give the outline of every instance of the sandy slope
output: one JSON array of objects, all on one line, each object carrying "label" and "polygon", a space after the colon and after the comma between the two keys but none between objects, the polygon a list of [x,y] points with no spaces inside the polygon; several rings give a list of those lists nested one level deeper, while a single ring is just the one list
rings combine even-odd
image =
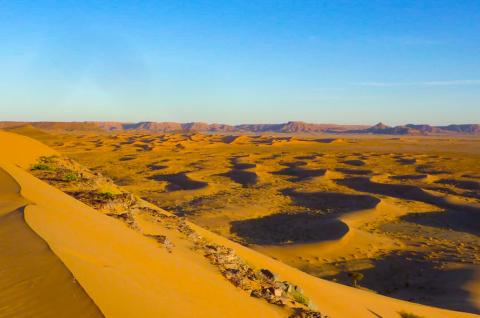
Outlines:
[{"label": "sandy slope", "polygon": [[54,150],[43,144],[37,141],[17,134],[0,131],[0,146],[1,152],[0,161],[10,162],[23,168],[28,168],[40,156],[45,155],[43,156],[57,155],[58,153]]},{"label": "sandy slope", "polygon": [[[154,242],[133,231],[118,221],[101,214],[30,175],[14,165],[26,166],[44,151],[48,154],[51,150],[26,138],[15,136],[8,155],[2,157],[0,165],[5,171],[0,177],[0,191],[4,197],[1,201],[0,211],[15,211],[7,215],[21,215],[18,208],[27,203],[24,212],[26,222],[37,235],[47,242],[51,250],[44,248],[51,255],[57,255],[106,317],[285,317],[287,313],[263,301],[252,298],[229,283],[209,264],[189,249],[181,248],[170,254]],[[238,255],[258,268],[268,268],[284,279],[299,285],[322,313],[327,314],[331,317],[399,317],[398,311],[404,310],[427,318],[476,317],[475,315],[437,309],[377,295],[316,278],[198,227],[193,226],[200,234],[216,243],[234,248]],[[0,133],[0,144],[2,148],[12,135]],[[26,300],[20,295],[10,300],[12,305]],[[173,243],[182,247],[181,239],[172,237]],[[17,232],[7,232],[7,237],[17,235]],[[26,269],[32,271],[44,272],[39,268]],[[73,288],[62,286],[57,286],[50,289]],[[44,299],[39,305],[50,302]],[[88,302],[88,298],[84,296],[83,301]],[[4,272],[0,272],[0,277],[4,277]],[[73,313],[67,317],[76,317]]]},{"label": "sandy slope", "polygon": [[[205,262],[197,264],[185,261],[191,259],[192,251],[177,252],[170,254],[154,242],[129,229],[118,221],[101,214],[30,175],[12,164],[15,160],[15,154],[13,150],[6,159],[11,163],[0,163],[5,172],[2,176],[2,184],[8,182],[20,185],[23,202],[29,202],[25,208],[25,220],[36,233],[45,240],[53,251],[63,262],[107,317],[285,317],[287,313],[263,301],[251,297],[234,287],[219,274],[214,267]],[[18,189],[3,185],[1,191],[12,199],[11,193]],[[20,293],[18,297],[10,298],[9,305],[27,301]],[[45,295],[42,303],[53,302],[54,298]],[[18,284],[13,274],[5,276]],[[76,317],[89,317],[86,312]],[[40,310],[40,303],[38,307],[34,306],[32,310]],[[21,160],[22,166],[28,160]],[[38,268],[40,273],[46,269]],[[4,134],[0,140],[3,144]]]},{"label": "sandy slope", "polygon": [[28,202],[20,196],[20,185],[0,167],[0,306],[0,317],[99,317],[103,316],[96,306],[75,280],[70,272],[54,253],[50,249],[43,239],[38,236],[25,222],[23,208]]}]

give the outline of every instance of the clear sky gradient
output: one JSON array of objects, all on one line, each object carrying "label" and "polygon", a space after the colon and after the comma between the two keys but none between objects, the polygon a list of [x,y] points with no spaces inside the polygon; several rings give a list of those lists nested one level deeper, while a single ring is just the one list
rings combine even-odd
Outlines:
[{"label": "clear sky gradient", "polygon": [[289,1],[285,0],[271,1],[19,1],[0,1],[0,120],[33,120],[200,121],[230,123],[271,123],[295,120],[324,123],[349,123],[372,124],[382,121],[388,124],[425,123],[480,123],[480,1],[447,0],[377,1]]}]

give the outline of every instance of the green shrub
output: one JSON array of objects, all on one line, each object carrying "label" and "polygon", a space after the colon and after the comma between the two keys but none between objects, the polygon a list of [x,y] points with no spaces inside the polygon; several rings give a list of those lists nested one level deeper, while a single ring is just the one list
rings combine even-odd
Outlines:
[{"label": "green shrub", "polygon": [[119,195],[122,193],[120,189],[111,184],[104,184],[100,186],[96,190],[102,199],[107,200],[111,200],[115,198],[115,196]]},{"label": "green shrub", "polygon": [[290,294],[294,300],[306,306],[308,306],[310,301],[307,297],[300,292],[294,289],[290,291]]},{"label": "green shrub", "polygon": [[399,312],[400,317],[403,318],[423,318],[423,317],[412,313],[408,313],[403,311],[401,312]]},{"label": "green shrub", "polygon": [[100,192],[99,194],[105,198],[103,199],[112,199],[114,198],[114,194],[110,192]]},{"label": "green shrub", "polygon": [[56,156],[41,156],[38,161],[41,163],[47,164],[51,164],[56,162],[58,157]]},{"label": "green shrub", "polygon": [[48,171],[52,171],[53,169],[50,165],[43,163],[37,163],[33,165],[32,164],[31,170],[39,170]]},{"label": "green shrub", "polygon": [[67,182],[71,182],[80,180],[79,179],[79,175],[78,174],[74,172],[69,172],[71,173],[68,173],[63,176],[63,180]]}]

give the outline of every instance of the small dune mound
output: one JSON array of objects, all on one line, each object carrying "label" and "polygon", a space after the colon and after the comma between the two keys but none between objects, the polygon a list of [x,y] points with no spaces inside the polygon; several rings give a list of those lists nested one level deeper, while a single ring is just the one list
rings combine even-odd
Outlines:
[{"label": "small dune mound", "polygon": [[353,160],[348,160],[340,161],[343,163],[348,165],[357,166],[361,166],[365,165],[365,162],[361,160],[357,159],[351,159]]},{"label": "small dune mound", "polygon": [[451,185],[457,188],[468,190],[480,190],[480,182],[476,181],[467,180],[449,179],[441,179],[434,182],[437,183],[447,185]]},{"label": "small dune mound", "polygon": [[417,159],[413,158],[405,158],[401,157],[394,160],[400,164],[405,165],[412,165],[416,163],[417,163]]},{"label": "small dune mound", "polygon": [[191,179],[184,171],[180,173],[170,174],[159,174],[148,177],[148,179],[159,181],[165,181],[170,184],[166,187],[167,191],[190,190],[196,190],[204,188],[208,186],[208,182],[199,181]]},{"label": "small dune mound", "polygon": [[234,169],[242,170],[251,169],[256,167],[256,164],[254,163],[236,163],[233,165]]},{"label": "small dune mound", "polygon": [[299,192],[292,189],[285,189],[281,193],[288,196],[293,199],[294,204],[311,209],[324,211],[326,214],[337,213],[342,213],[375,208],[380,203],[380,199],[369,195],[358,195],[333,192]]},{"label": "small dune mound", "polygon": [[202,141],[206,139],[206,136],[202,134],[196,133],[189,135],[188,138],[189,140],[194,141]]},{"label": "small dune mound", "polygon": [[322,139],[317,139],[313,140],[316,142],[323,143],[342,143],[346,142],[342,139],[334,138],[324,138]]},{"label": "small dune mound", "polygon": [[239,170],[243,170],[255,168],[257,166],[255,163],[241,162],[240,163],[239,158],[243,158],[239,156],[235,156],[230,158],[230,161],[233,167],[233,169]]},{"label": "small dune mound", "polygon": [[163,165],[158,163],[154,163],[147,165],[148,168],[153,171],[162,170],[168,168],[168,166],[167,165]]},{"label": "small dune mound", "polygon": [[302,140],[295,137],[276,137],[278,138],[273,138],[270,143],[270,145],[275,146],[290,145],[305,144],[311,142],[307,140]]},{"label": "small dune mound", "polygon": [[243,135],[237,136],[232,135],[230,136],[225,136],[222,138],[222,142],[229,144],[246,144],[251,142],[251,138],[248,136]]},{"label": "small dune mound", "polygon": [[356,175],[367,175],[373,173],[373,171],[364,169],[356,169],[340,168],[336,168],[335,171],[340,172],[345,174]]},{"label": "small dune mound", "polygon": [[480,179],[480,175],[472,174],[465,174],[461,176],[464,178],[476,179]]},{"label": "small dune mound", "polygon": [[418,180],[425,179],[429,176],[426,174],[410,174],[406,175],[396,175],[388,177],[391,179],[398,180]]},{"label": "small dune mound", "polygon": [[429,164],[424,164],[426,165],[420,165],[415,168],[416,172],[426,174],[430,174],[434,175],[439,174],[448,174],[452,172],[445,170],[440,170],[436,169],[433,165]]},{"label": "small dune mound", "polygon": [[233,181],[240,184],[245,187],[251,186],[255,185],[258,181],[258,177],[256,173],[254,172],[236,169],[233,169],[226,173],[220,174],[218,175],[222,176],[227,177],[231,179]]},{"label": "small dune mound", "polygon": [[336,180],[337,183],[341,185],[346,186],[357,191],[385,195],[402,199],[418,201],[438,206],[439,207],[449,209],[463,209],[478,212],[480,209],[473,206],[471,206],[453,203],[448,201],[443,198],[433,195],[416,186],[400,184],[390,184],[375,182],[371,181],[369,178],[361,177],[351,177],[353,178],[348,178]]},{"label": "small dune mound", "polygon": [[418,161],[414,158],[404,158],[400,157],[402,158],[398,158],[397,157],[396,162],[403,165],[411,165],[416,163]]},{"label": "small dune mound", "polygon": [[295,161],[293,162],[280,162],[280,165],[290,167],[297,167],[306,166],[307,164],[307,162],[303,161]]},{"label": "small dune mound", "polygon": [[462,232],[469,233],[476,235],[480,235],[480,228],[476,225],[480,224],[480,214],[472,213],[468,211],[454,210],[444,210],[446,211],[423,213],[410,213],[401,217],[402,220],[409,222],[426,226],[440,228]]},{"label": "small dune mound", "polygon": [[179,142],[175,144],[175,148],[178,149],[185,149],[189,147],[189,144],[186,142]]},{"label": "small dune mound", "polygon": [[120,156],[119,161],[128,161],[136,159],[138,157],[131,155],[126,155],[121,157]]},{"label": "small dune mound", "polygon": [[316,154],[312,154],[314,155],[307,155],[293,157],[296,159],[301,160],[311,160],[315,159],[318,155]]},{"label": "small dune mound", "polygon": [[344,223],[335,219],[327,219],[320,214],[310,213],[280,213],[259,218],[243,220],[231,222],[230,231],[238,236],[250,244],[267,245],[287,244],[309,242],[317,242],[333,240],[337,240],[343,237],[349,230],[348,226]]}]

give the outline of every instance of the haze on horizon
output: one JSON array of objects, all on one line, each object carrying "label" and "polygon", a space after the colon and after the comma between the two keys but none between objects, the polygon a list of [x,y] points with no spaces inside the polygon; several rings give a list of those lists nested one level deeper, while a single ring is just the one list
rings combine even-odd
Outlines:
[{"label": "haze on horizon", "polygon": [[175,121],[179,122],[200,121],[232,124],[249,123],[273,123],[297,120],[322,123],[371,124],[381,121],[391,125],[410,123],[480,123],[480,1],[430,1],[373,1],[360,3],[355,1],[277,1],[245,2],[241,1],[141,2],[131,1],[105,2],[45,1],[34,2],[6,1],[0,3],[0,120],[105,121]]}]

